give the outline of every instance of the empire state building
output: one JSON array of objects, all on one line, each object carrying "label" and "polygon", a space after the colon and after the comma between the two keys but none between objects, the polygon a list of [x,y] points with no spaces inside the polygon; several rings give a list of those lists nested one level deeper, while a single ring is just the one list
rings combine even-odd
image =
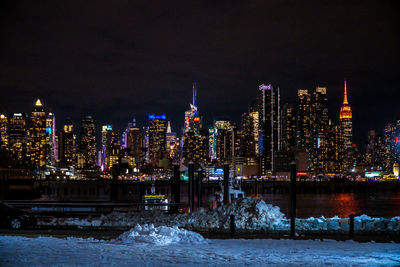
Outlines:
[{"label": "empire state building", "polygon": [[346,150],[352,147],[352,111],[350,106],[348,102],[347,92],[347,88],[346,79],[344,82],[344,97],[342,106],[340,110],[340,123],[342,127],[343,131],[343,137],[344,149]]}]

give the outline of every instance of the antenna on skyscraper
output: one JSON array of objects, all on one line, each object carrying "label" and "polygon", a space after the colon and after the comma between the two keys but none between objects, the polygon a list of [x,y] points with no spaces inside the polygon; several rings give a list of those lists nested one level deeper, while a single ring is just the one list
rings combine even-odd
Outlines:
[{"label": "antenna on skyscraper", "polygon": [[196,99],[197,101],[197,86],[196,82],[193,82],[193,96],[192,103],[193,107],[197,108],[195,107],[197,107]]}]

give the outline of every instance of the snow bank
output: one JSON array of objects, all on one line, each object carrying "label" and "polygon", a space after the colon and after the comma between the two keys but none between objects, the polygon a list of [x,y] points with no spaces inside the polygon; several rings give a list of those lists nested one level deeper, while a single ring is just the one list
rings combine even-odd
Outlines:
[{"label": "snow bank", "polygon": [[[230,228],[230,215],[235,215],[235,227],[239,230],[258,230],[289,231],[290,227],[290,221],[284,215],[279,208],[258,200],[250,198],[238,199],[227,205],[221,206],[217,210],[209,211],[202,209],[190,214],[166,214],[161,211],[153,211],[131,212],[125,213],[119,212],[115,212],[99,217],[88,217],[83,219],[75,218],[54,218],[48,221],[39,221],[39,225],[50,225],[86,227],[134,227],[139,224],[140,225],[153,224],[156,228],[160,226],[177,227],[184,228],[190,230],[217,230]],[[348,218],[340,218],[337,216],[330,218],[322,217],[316,218],[312,217],[305,219],[296,219],[296,229],[299,231],[323,231],[348,232],[350,227]],[[400,217],[395,217],[390,219],[380,218],[375,218],[365,215],[355,217],[354,231],[400,231]]]},{"label": "snow bank", "polygon": [[280,224],[284,223],[284,215],[279,208],[258,200],[250,198],[234,200],[231,204],[219,207],[217,210],[211,211],[200,210],[189,214],[166,214],[160,211],[155,211],[131,212],[125,213],[115,212],[96,218],[88,217],[83,219],[75,218],[54,218],[50,221],[40,221],[38,225],[57,225],[64,226],[95,227],[101,226],[110,227],[133,227],[136,225],[152,224],[155,226],[176,226],[194,230],[209,229],[229,229],[230,225],[230,215],[235,215],[235,225],[237,229],[278,229]]},{"label": "snow bank", "polygon": [[171,244],[176,243],[195,244],[204,243],[204,238],[200,234],[183,229],[179,229],[177,226],[171,227],[164,226],[156,227],[152,224],[148,225],[149,224],[142,225],[142,226],[138,224],[132,229],[120,235],[117,240],[127,244],[139,242],[140,243],[147,243],[162,246]]}]

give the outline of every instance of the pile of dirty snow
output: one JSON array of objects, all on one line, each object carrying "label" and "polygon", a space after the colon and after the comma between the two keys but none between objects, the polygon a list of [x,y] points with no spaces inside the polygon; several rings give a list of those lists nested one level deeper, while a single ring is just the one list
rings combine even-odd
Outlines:
[{"label": "pile of dirty snow", "polygon": [[126,244],[135,243],[149,243],[149,244],[162,246],[166,245],[180,243],[189,244],[198,244],[204,242],[204,238],[200,234],[182,229],[181,229],[176,226],[172,227],[162,226],[156,227],[152,224],[148,225],[149,224],[142,225],[142,226],[138,224],[132,229],[120,235],[117,239],[117,241],[120,241]]},{"label": "pile of dirty snow", "polygon": [[284,215],[279,208],[266,203],[262,200],[258,200],[251,198],[238,199],[227,205],[221,206],[216,210],[208,211],[201,209],[195,212],[182,214],[166,214],[160,211],[126,212],[128,213],[118,212],[113,212],[109,214],[98,217],[76,218],[54,218],[48,221],[41,220],[38,225],[78,226],[79,227],[133,227],[138,224],[140,225],[151,224],[155,226],[167,226],[171,227],[175,226],[192,230],[225,229],[229,229],[230,225],[230,215],[235,215],[235,225],[237,229],[249,230],[266,229],[278,229],[283,228],[279,225],[286,223]]},{"label": "pile of dirty snow", "polygon": [[239,199],[233,202],[229,205],[223,206],[218,209],[218,213],[220,221],[220,226],[226,229],[230,227],[230,215],[235,215],[235,227],[238,229],[246,229],[250,230],[259,229],[274,229],[278,225],[282,223],[282,221],[285,217],[283,213],[281,212],[279,207],[270,204],[266,204],[262,199],[261,201],[251,198],[247,198],[243,199]]}]

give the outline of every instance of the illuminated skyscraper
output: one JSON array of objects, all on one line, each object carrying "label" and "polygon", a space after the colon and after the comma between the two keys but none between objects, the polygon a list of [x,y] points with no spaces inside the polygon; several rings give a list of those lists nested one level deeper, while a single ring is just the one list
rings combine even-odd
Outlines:
[{"label": "illuminated skyscraper", "polygon": [[150,161],[156,162],[163,157],[166,150],[166,127],[167,129],[166,114],[160,115],[149,114],[148,119],[149,117],[149,157]]},{"label": "illuminated skyscraper", "polygon": [[81,123],[80,142],[79,146],[79,150],[84,168],[93,168],[96,163],[96,127],[95,120],[90,116],[86,116]]},{"label": "illuminated skyscraper", "polygon": [[282,111],[282,150],[286,151],[290,151],[291,147],[295,146],[296,144],[296,113],[294,108],[292,104],[286,103],[283,106]]},{"label": "illuminated skyscraper", "polygon": [[143,152],[144,144],[144,135],[140,128],[135,125],[131,125],[133,126],[129,128],[129,131],[127,135],[127,146],[130,150],[130,155],[132,155],[135,159],[135,164],[139,167],[142,163],[144,158],[144,150]]},{"label": "illuminated skyscraper", "polygon": [[40,100],[38,99],[35,104],[35,106],[30,118],[29,133],[29,152],[32,164],[36,164],[37,166],[42,167],[47,163],[46,158],[47,160],[46,153],[46,115],[42,104]]},{"label": "illuminated skyscraper", "polygon": [[172,131],[170,123],[170,121],[168,121],[166,136],[166,140],[167,144],[166,147],[167,152],[169,153],[171,158],[173,158],[175,149],[176,149],[176,133]]},{"label": "illuminated skyscraper", "polygon": [[108,132],[113,130],[111,125],[104,125],[102,126],[101,137],[101,146],[102,144],[101,151],[101,158],[100,162],[101,164],[100,166],[102,170],[106,170],[108,167],[107,162],[106,164],[107,152],[107,140]]},{"label": "illuminated skyscraper", "polygon": [[340,122],[343,129],[343,136],[344,146],[345,150],[350,149],[352,146],[352,111],[348,101],[348,94],[346,80],[344,82],[344,97],[342,106],[340,110]]},{"label": "illuminated skyscraper", "polygon": [[74,164],[74,149],[75,143],[73,131],[73,127],[72,123],[66,123],[63,128],[59,133],[58,144],[58,158],[61,165],[62,166],[73,166]]},{"label": "illuminated skyscraper", "polygon": [[297,146],[300,147],[306,148],[307,152],[311,149],[312,145],[312,108],[311,95],[309,94],[307,89],[298,89],[298,100],[299,98],[298,106],[297,123],[296,138]]},{"label": "illuminated skyscraper", "polygon": [[8,149],[8,119],[6,115],[2,114],[0,114],[0,149]]},{"label": "illuminated skyscraper", "polygon": [[121,150],[120,137],[120,133],[118,129],[108,129],[106,133],[106,137],[105,162],[105,168],[110,170],[113,166],[113,164],[118,163],[118,161],[120,154]]},{"label": "illuminated skyscraper", "polygon": [[261,173],[264,174],[274,169],[274,156],[277,151],[281,150],[281,129],[280,94],[279,87],[274,87],[271,85],[265,85],[263,84],[259,86],[258,95],[259,119],[259,149],[261,157]]},{"label": "illuminated skyscraper", "polygon": [[249,109],[249,115],[251,119],[251,131],[253,135],[255,155],[259,155],[259,116],[258,105],[251,105]]},{"label": "illuminated skyscraper", "polygon": [[22,113],[12,113],[9,120],[9,147],[13,158],[19,160],[26,156],[27,152],[27,118],[26,114]]},{"label": "illuminated skyscraper", "polygon": [[48,165],[53,166],[57,160],[58,156],[57,150],[58,148],[56,142],[55,116],[54,113],[50,112],[49,113],[46,119],[46,161]]},{"label": "illuminated skyscraper", "polygon": [[190,161],[196,162],[200,162],[205,163],[207,159],[208,150],[207,147],[208,143],[207,141],[208,135],[202,133],[198,134],[196,134],[191,130],[185,134],[183,138],[183,144],[182,161],[186,164]]},{"label": "illuminated skyscraper", "polygon": [[185,114],[184,133],[186,133],[191,130],[194,131],[195,135],[200,133],[201,125],[201,119],[199,116],[197,104],[197,84],[193,82],[193,89],[192,102],[190,105],[190,110],[186,111]]},{"label": "illuminated skyscraper", "polygon": [[324,173],[325,165],[328,160],[327,155],[328,151],[327,142],[328,127],[329,123],[328,110],[328,103],[327,96],[326,87],[316,87],[315,91],[312,98],[312,145],[311,150],[310,157],[312,161],[312,170],[318,174],[320,173]]}]

